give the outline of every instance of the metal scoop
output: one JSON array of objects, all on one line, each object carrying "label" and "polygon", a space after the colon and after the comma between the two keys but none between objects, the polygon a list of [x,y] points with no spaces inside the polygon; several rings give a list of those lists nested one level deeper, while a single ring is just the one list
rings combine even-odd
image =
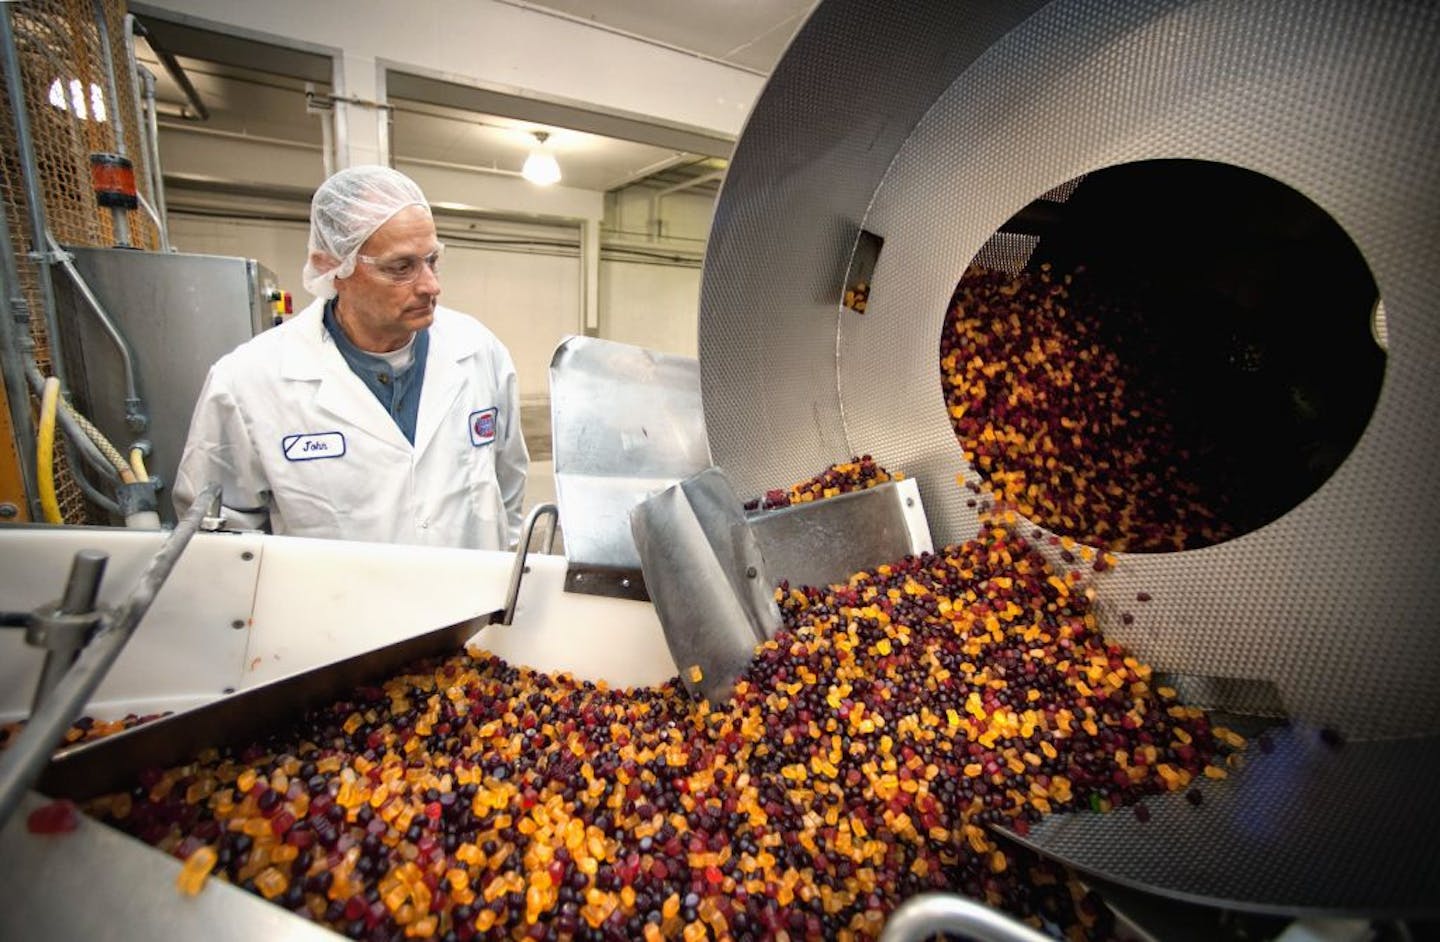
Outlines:
[{"label": "metal scoop", "polygon": [[795,585],[829,585],[868,567],[932,549],[931,538],[915,482],[907,480],[747,517],[730,483],[719,468],[709,468],[641,502],[630,512],[631,527],[647,587],[682,681],[692,691],[717,704],[729,699],[736,680],[746,671],[757,645],[774,635],[782,620],[772,595],[777,581],[784,579]]},{"label": "metal scoop", "polygon": [[758,540],[744,517],[740,501],[723,472],[713,467],[682,481],[641,502],[630,513],[631,530],[640,557],[646,585],[660,620],[669,649],[686,687],[716,704],[729,698],[736,681],[748,667],[757,645],[772,636],[782,622]]}]

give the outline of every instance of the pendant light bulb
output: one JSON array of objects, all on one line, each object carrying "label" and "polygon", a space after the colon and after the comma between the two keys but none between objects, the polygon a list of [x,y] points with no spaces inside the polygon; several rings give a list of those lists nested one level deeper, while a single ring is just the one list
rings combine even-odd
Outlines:
[{"label": "pendant light bulb", "polygon": [[557,160],[546,146],[546,142],[549,136],[547,132],[533,132],[538,145],[531,150],[524,163],[521,176],[532,183],[541,186],[547,186],[559,182],[561,175]]}]

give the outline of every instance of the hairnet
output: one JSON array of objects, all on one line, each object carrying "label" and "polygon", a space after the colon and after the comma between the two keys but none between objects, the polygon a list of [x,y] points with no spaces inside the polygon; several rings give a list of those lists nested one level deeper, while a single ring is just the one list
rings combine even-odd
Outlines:
[{"label": "hairnet", "polygon": [[313,295],[325,299],[335,296],[334,278],[348,276],[354,271],[358,250],[372,234],[402,209],[414,205],[430,209],[419,186],[407,176],[391,168],[377,165],[362,165],[337,172],[322,183],[312,198],[307,260],[302,275],[303,286]]}]

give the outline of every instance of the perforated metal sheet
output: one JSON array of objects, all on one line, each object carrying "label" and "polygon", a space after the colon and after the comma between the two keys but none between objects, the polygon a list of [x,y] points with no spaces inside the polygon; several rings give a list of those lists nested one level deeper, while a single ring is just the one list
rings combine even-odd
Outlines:
[{"label": "perforated metal sheet", "polygon": [[1269,732],[1270,752],[1253,756],[1249,769],[1231,782],[1201,781],[1199,806],[1178,792],[1145,800],[1150,819],[1142,823],[1132,810],[1047,816],[1020,842],[1108,881],[1150,890],[1158,873],[1170,877],[1170,894],[1200,902],[1222,901],[1235,908],[1282,913],[1342,914],[1360,912],[1378,915],[1433,918],[1440,913],[1440,858],[1433,853],[1407,853],[1407,848],[1434,848],[1440,839],[1440,819],[1433,810],[1435,776],[1440,775],[1440,750],[1433,739],[1418,750],[1413,743],[1395,740],[1329,747],[1310,729],[1282,729]]},{"label": "perforated metal sheet", "polygon": [[[963,460],[944,409],[936,362],[946,303],[964,267],[1003,221],[1038,195],[1093,169],[1150,158],[1192,158],[1232,164],[1265,174],[1304,194],[1332,216],[1361,249],[1385,300],[1390,332],[1387,375],[1371,424],[1346,462],[1321,489],[1281,519],[1239,539],[1188,553],[1128,557],[1098,581],[1103,628],[1164,671],[1273,682],[1291,716],[1362,739],[1440,732],[1440,582],[1427,540],[1440,524],[1440,475],[1434,474],[1440,430],[1440,197],[1440,7],[1394,2],[1057,2],[1046,5],[919,3],[896,5],[832,0],[821,5],[776,71],[740,142],[719,203],[703,280],[700,333],[702,390],[712,454],[743,492],[802,478],[833,461],[864,451],[918,479],[937,542],[967,538],[977,525],[954,476],[976,477]],[[855,231],[861,226],[885,238],[865,315],[841,311],[838,297]]]},{"label": "perforated metal sheet", "polygon": [[[1440,520],[1440,174],[1440,7],[1430,3],[1249,0],[1190,2],[1071,0],[1035,4],[825,0],[775,71],[738,146],[717,209],[702,284],[699,348],[703,399],[712,455],[744,492],[797,480],[834,461],[865,452],[917,479],[937,543],[971,537],[979,523],[955,477],[977,480],[955,441],[939,384],[938,345],[948,300],[967,264],[1017,209],[1088,171],[1132,161],[1174,157],[1222,162],[1265,174],[1307,196],[1346,230],[1371,268],[1387,310],[1389,360],[1372,421],[1348,459],[1316,493],[1273,523],[1224,544],[1182,553],[1130,555],[1095,581],[1102,629],[1157,667],[1224,701],[1205,705],[1290,715],[1301,732],[1276,734],[1277,747],[1225,782],[1208,784],[1204,808],[1161,801],[1143,829],[1129,813],[1048,818],[1030,834],[1037,848],[1110,879],[1170,895],[1272,911],[1432,912],[1440,892],[1433,782],[1440,752],[1440,580],[1431,545]],[[840,309],[847,262],[860,227],[885,239],[864,316]],[[1033,246],[1020,237],[990,240],[991,263],[1015,269]],[[1315,753],[1319,728],[1339,729],[1351,744],[1342,756]]]}]

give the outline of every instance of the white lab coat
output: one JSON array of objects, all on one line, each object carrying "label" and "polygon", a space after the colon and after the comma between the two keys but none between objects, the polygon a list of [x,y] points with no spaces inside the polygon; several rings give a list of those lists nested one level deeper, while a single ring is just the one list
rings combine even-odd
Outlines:
[{"label": "white lab coat", "polygon": [[195,410],[174,488],[176,510],[183,514],[206,483],[219,480],[227,519],[242,527],[259,527],[267,517],[275,534],[487,549],[508,549],[518,536],[528,455],[521,433],[517,377],[510,354],[489,329],[464,314],[439,306],[433,321],[413,447],[381,404],[344,360],[323,323],[323,302],[317,300],[295,317],[239,346],[212,366]]}]

